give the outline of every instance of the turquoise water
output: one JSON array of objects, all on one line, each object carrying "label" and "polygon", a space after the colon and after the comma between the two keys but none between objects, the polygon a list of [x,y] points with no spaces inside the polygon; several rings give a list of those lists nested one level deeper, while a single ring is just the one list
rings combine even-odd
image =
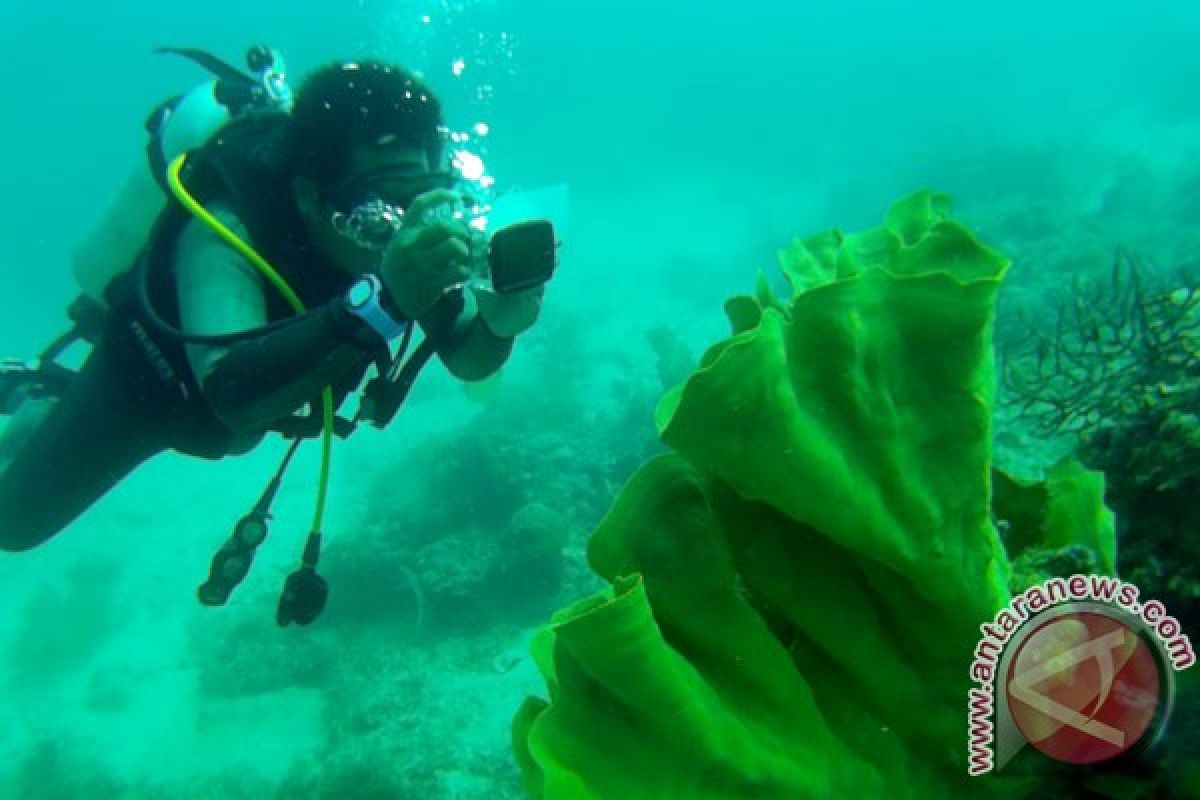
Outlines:
[{"label": "turquoise water", "polygon": [[[489,134],[475,142],[499,188],[567,187],[571,209],[559,267],[537,329],[521,340],[501,379],[467,391],[437,367],[425,373],[404,413],[386,432],[364,431],[336,449],[324,568],[333,587],[327,615],[309,630],[277,629],[272,616],[281,583],[299,557],[317,479],[318,447],[303,448],[278,500],[273,531],[249,578],[224,610],[200,608],[194,594],[215,548],[256,498],[284,448],[273,439],[245,457],[210,464],[167,453],[143,467],[62,534],[34,552],[0,558],[8,612],[0,616],[1,797],[383,797],[497,799],[524,797],[509,746],[509,720],[525,695],[546,692],[527,650],[530,635],[554,610],[600,585],[585,567],[583,543],[633,469],[657,450],[653,406],[709,344],[727,333],[721,302],[752,287],[756,270],[774,270],[777,251],[799,234],[876,225],[893,199],[924,185],[948,192],[978,236],[1015,259],[1004,303],[1033,302],[1077,276],[1102,274],[1118,246],[1142,253],[1158,268],[1195,264],[1200,256],[1200,64],[1194,55],[1200,12],[1181,2],[837,3],[813,2],[609,3],[335,0],[285,4],[10,2],[0,12],[0,55],[6,81],[0,159],[7,189],[0,211],[4,290],[0,294],[1,355],[29,356],[64,327],[63,309],[76,293],[69,265],[75,247],[141,154],[143,116],[160,100],[202,80],[194,65],[151,53],[158,44],[204,47],[234,62],[255,41],[281,49],[294,76],[330,60],[378,56],[418,68],[444,99],[453,129],[487,123]],[[1054,446],[1001,430],[1002,456],[1034,472],[1051,458]]]}]

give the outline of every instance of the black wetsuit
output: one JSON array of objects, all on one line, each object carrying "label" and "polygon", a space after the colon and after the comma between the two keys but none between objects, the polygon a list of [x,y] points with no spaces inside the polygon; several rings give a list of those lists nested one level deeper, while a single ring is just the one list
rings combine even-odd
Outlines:
[{"label": "black wetsuit", "polygon": [[[112,282],[106,293],[111,311],[88,359],[56,406],[14,456],[0,478],[0,550],[24,550],[38,545],[64,528],[146,459],[168,449],[206,458],[227,456],[238,437],[214,414],[214,407],[254,407],[259,400],[303,380],[313,380],[313,401],[322,385],[334,385],[338,403],[360,383],[383,341],[371,338],[359,319],[343,311],[339,299],[352,278],[323,260],[307,240],[290,192],[290,179],[277,156],[282,120],[262,117],[232,127],[190,161],[183,182],[203,203],[217,199],[232,208],[249,232],[250,242],[283,276],[311,311],[297,318],[275,291],[269,291],[268,320],[285,323],[258,338],[234,345],[201,387],[192,372],[183,344],[159,332],[140,310],[132,271]],[[139,258],[153,306],[165,322],[180,324],[172,254],[176,239],[190,216],[173,201],[162,214]],[[278,420],[262,419],[260,431],[269,430]]]}]

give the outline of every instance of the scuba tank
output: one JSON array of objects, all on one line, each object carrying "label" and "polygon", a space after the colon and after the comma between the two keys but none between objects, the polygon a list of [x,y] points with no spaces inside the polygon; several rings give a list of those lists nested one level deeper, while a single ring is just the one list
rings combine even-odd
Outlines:
[{"label": "scuba tank", "polygon": [[144,124],[148,135],[147,160],[136,167],[77,246],[72,258],[72,270],[79,286],[87,297],[107,306],[105,291],[114,277],[130,269],[144,245],[157,218],[166,205],[165,169],[180,154],[201,147],[230,122],[244,115],[256,113],[291,112],[292,94],[286,80],[284,61],[278,52],[259,44],[245,54],[249,75],[205,52],[186,48],[159,48],[156,52],[184,56],[208,70],[214,77],[185,94],[168,99],[153,110]]}]

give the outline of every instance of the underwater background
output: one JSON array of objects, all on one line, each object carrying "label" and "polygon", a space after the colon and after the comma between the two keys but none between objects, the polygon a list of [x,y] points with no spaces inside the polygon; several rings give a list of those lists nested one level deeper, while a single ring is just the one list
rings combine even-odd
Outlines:
[{"label": "underwater background", "polygon": [[[465,388],[431,365],[388,431],[365,430],[337,447],[323,567],[332,589],[326,614],[309,629],[277,629],[272,616],[281,584],[298,559],[316,485],[318,446],[303,447],[279,496],[271,536],[227,608],[203,609],[194,598],[214,550],[257,498],[285,447],[273,438],[248,456],[211,464],[167,453],[144,466],[63,533],[33,552],[0,557],[5,613],[0,614],[0,798],[433,798],[507,800],[529,796],[513,755],[511,720],[527,695],[546,696],[546,684],[529,652],[532,635],[556,611],[606,585],[585,558],[585,543],[636,469],[664,449],[655,426],[655,404],[693,371],[705,350],[728,334],[724,300],[753,291],[759,270],[773,277],[794,237],[876,226],[894,201],[925,186],[953,196],[956,217],[1013,263],[998,299],[996,344],[1018,356],[1027,338],[1017,319],[1047,320],[1087,282],[1106,285],[1115,257],[1136,262],[1163,291],[1195,291],[1200,273],[1200,8],[1185,2],[627,2],[332,0],[192,3],[9,0],[0,11],[4,114],[0,131],[1,355],[31,357],[66,325],[73,250],[143,153],[142,120],[156,103],[205,79],[195,65],[151,52],[158,45],[203,47],[233,62],[258,41],[282,50],[293,78],[329,60],[377,56],[419,69],[442,97],[452,129],[489,128],[472,142],[501,190],[565,187],[570,199],[558,269],[537,328],[522,338],[500,378]],[[1109,438],[1033,412],[1019,392],[999,390],[993,439],[996,464],[1033,479],[1068,452],[1109,474],[1124,575],[1147,583],[1181,620],[1199,623],[1198,516],[1183,510],[1138,528],[1141,510],[1186,503],[1200,483],[1197,377],[1189,361],[1169,426],[1146,421],[1108,397],[1075,397]],[[1181,692],[1170,734],[1173,755],[1146,771],[1143,784],[1088,796],[1200,797],[1195,693]],[[1163,381],[1150,370],[1133,378],[1138,393]]]}]

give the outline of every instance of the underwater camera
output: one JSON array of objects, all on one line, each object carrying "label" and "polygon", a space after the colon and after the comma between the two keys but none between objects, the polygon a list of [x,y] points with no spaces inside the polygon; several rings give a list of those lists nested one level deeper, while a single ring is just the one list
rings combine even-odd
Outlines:
[{"label": "underwater camera", "polygon": [[[552,221],[544,218],[531,218],[500,227],[490,234],[478,229],[471,232],[469,245],[471,253],[470,272],[479,279],[490,277],[490,288],[499,294],[513,293],[540,286],[551,279],[557,266],[557,239]],[[424,212],[423,221],[461,221],[467,218],[462,209],[444,205]],[[402,214],[397,214],[389,224],[393,226],[388,232],[388,238],[399,226]]]},{"label": "underwater camera", "polygon": [[552,223],[548,220],[530,220],[501,228],[494,233],[487,245],[486,256],[493,287],[498,293],[509,293],[529,289],[545,283],[552,277],[557,265],[557,244]]}]

